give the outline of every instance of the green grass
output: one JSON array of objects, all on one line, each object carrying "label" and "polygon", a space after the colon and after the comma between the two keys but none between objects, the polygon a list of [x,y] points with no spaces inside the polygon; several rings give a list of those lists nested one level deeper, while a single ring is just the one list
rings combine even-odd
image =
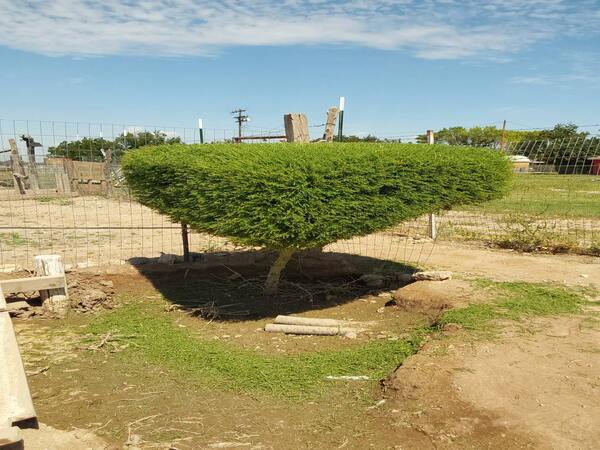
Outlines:
[{"label": "green grass", "polygon": [[37,199],[38,202],[55,204],[61,206],[69,206],[73,204],[73,202],[71,199],[58,197],[42,197]]},{"label": "green grass", "polygon": [[600,177],[584,175],[530,174],[515,174],[512,190],[505,198],[488,202],[480,206],[462,208],[468,211],[482,211],[492,213],[524,213],[544,217],[579,217],[600,218]]},{"label": "green grass", "polygon": [[515,320],[521,320],[528,317],[554,315],[569,313],[578,313],[581,309],[581,304],[584,300],[580,293],[557,286],[517,282],[505,283],[482,282],[478,282],[478,286],[491,288],[494,293],[494,300],[489,303],[476,304],[463,308],[450,310],[443,314],[439,322],[441,326],[448,323],[456,323],[468,330],[476,330],[481,331],[490,329],[492,326],[491,322],[498,319]]},{"label": "green grass", "polygon": [[26,245],[29,241],[21,236],[19,233],[13,232],[8,233],[0,233],[0,244],[11,246],[19,246]]},{"label": "green grass", "polygon": [[[329,375],[366,375],[375,381],[388,374],[405,359],[416,352],[425,336],[436,331],[435,327],[415,330],[410,338],[402,340],[376,340],[363,344],[354,343],[340,350],[331,350],[283,356],[259,353],[195,335],[189,328],[180,328],[173,322],[172,315],[166,315],[158,303],[149,303],[132,298],[119,308],[94,319],[83,332],[91,334],[90,342],[98,342],[100,338],[110,332],[121,341],[126,341],[131,345],[113,357],[123,358],[137,365],[154,365],[169,371],[184,383],[240,392],[261,393],[290,398],[313,398],[333,383],[324,379]],[[489,331],[494,329],[493,321],[498,319],[519,320],[531,317],[580,312],[584,293],[550,285],[522,283],[499,283],[481,280],[474,282],[479,289],[492,291],[494,300],[490,302],[447,311],[438,322],[440,326],[449,323],[461,324],[466,331]]]},{"label": "green grass", "polygon": [[224,389],[230,389],[247,392],[260,392],[293,397],[311,396],[327,381],[323,378],[329,375],[366,375],[376,380],[387,374],[408,356],[415,352],[425,332],[416,332],[412,339],[393,341],[382,340],[337,351],[327,351],[291,356],[265,355],[197,337],[187,330],[176,327],[168,316],[158,310],[147,305],[131,303],[100,318],[91,324],[88,331],[100,335],[110,332],[131,337],[132,346],[122,355],[147,363],[157,364],[184,376],[187,382],[206,384]]}]

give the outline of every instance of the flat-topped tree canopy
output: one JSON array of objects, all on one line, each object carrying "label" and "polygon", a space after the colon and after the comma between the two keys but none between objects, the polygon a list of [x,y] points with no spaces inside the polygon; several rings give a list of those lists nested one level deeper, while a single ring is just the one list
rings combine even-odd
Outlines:
[{"label": "flat-topped tree canopy", "polygon": [[501,197],[506,190],[512,175],[510,164],[505,156],[493,150],[435,145],[372,143],[292,144],[240,144],[176,145],[148,147],[128,152],[123,159],[123,169],[132,192],[141,203],[199,231],[225,237],[238,244],[265,247],[291,254],[295,250],[318,247],[343,239],[369,234],[434,211],[449,209],[457,205],[478,203]]}]

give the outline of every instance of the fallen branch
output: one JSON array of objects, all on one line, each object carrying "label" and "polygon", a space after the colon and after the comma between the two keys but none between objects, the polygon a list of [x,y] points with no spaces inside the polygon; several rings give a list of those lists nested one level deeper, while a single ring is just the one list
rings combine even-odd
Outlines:
[{"label": "fallen branch", "polygon": [[37,370],[32,371],[28,371],[26,372],[27,376],[33,376],[41,374],[46,372],[49,370],[50,366],[46,366]]}]

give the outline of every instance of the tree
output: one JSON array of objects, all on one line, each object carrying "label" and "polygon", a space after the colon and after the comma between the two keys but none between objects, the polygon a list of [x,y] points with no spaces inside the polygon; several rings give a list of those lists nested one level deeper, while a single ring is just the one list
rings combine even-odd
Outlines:
[{"label": "tree", "polygon": [[[390,139],[386,138],[382,139],[374,135],[368,134],[366,136],[350,135],[343,135],[342,142],[370,142],[374,143],[389,142],[394,142],[399,143],[402,141],[399,139]],[[334,137],[334,141],[337,142],[340,140],[336,134]]]},{"label": "tree", "polygon": [[[499,148],[502,138],[502,130],[492,126],[467,128],[459,126],[444,128],[434,132],[436,143],[442,143],[452,145],[465,145],[483,147]],[[553,129],[543,130],[506,130],[504,136],[506,142],[534,141],[545,140],[554,140],[580,137],[584,138],[589,134],[584,132],[579,132],[577,125],[569,123],[567,124],[556,124]],[[422,143],[426,143],[426,134],[417,136],[417,142]]]},{"label": "tree", "polygon": [[[526,156],[533,161],[538,161],[554,166],[559,173],[587,173],[591,170],[591,166],[586,149],[593,148],[599,138],[589,138],[589,133],[580,131],[577,125],[570,123],[562,124],[558,123],[552,129],[540,130],[505,130],[504,139],[511,153]],[[494,126],[465,128],[457,126],[443,129],[434,132],[436,143],[495,148],[500,149],[502,138],[502,131]],[[417,142],[426,143],[426,135],[417,136]]]},{"label": "tree", "polygon": [[198,231],[225,237],[240,245],[264,247],[278,252],[278,256],[268,275],[264,290],[270,295],[276,292],[281,272],[295,251],[323,246],[340,240],[373,233],[433,211],[448,209],[456,205],[477,203],[499,197],[504,193],[511,175],[510,164],[501,153],[482,149],[433,145],[369,143],[311,144],[291,144],[283,143],[246,146],[228,144],[186,145],[147,147],[124,154],[122,165],[128,184],[135,197],[143,204],[169,216],[174,221],[186,223]]},{"label": "tree", "polygon": [[110,148],[112,151],[112,158],[118,162],[125,151],[149,145],[174,144],[180,144],[182,140],[178,137],[168,137],[166,133],[157,130],[153,132],[145,131],[133,133],[131,132],[124,132],[113,140],[109,140],[102,138],[93,138],[85,137],[81,139],[73,141],[63,141],[55,147],[49,147],[48,151],[49,155],[57,157],[66,157],[74,160],[83,161],[104,161],[104,152]]}]

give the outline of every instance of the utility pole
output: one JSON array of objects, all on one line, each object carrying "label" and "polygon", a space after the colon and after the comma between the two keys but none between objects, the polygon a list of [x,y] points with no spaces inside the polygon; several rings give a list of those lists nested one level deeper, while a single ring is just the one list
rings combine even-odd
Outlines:
[{"label": "utility pole", "polygon": [[[429,235],[431,239],[436,240],[438,231],[437,228],[437,218],[435,213],[429,213]],[[426,130],[426,143],[429,145],[433,145],[435,142],[434,134],[433,130]]]},{"label": "utility pole", "polygon": [[242,131],[242,126],[244,122],[248,122],[249,120],[249,116],[245,114],[246,110],[241,108],[236,110],[232,111],[232,113],[234,116],[234,120],[237,122],[238,126],[238,143],[241,143]]}]

